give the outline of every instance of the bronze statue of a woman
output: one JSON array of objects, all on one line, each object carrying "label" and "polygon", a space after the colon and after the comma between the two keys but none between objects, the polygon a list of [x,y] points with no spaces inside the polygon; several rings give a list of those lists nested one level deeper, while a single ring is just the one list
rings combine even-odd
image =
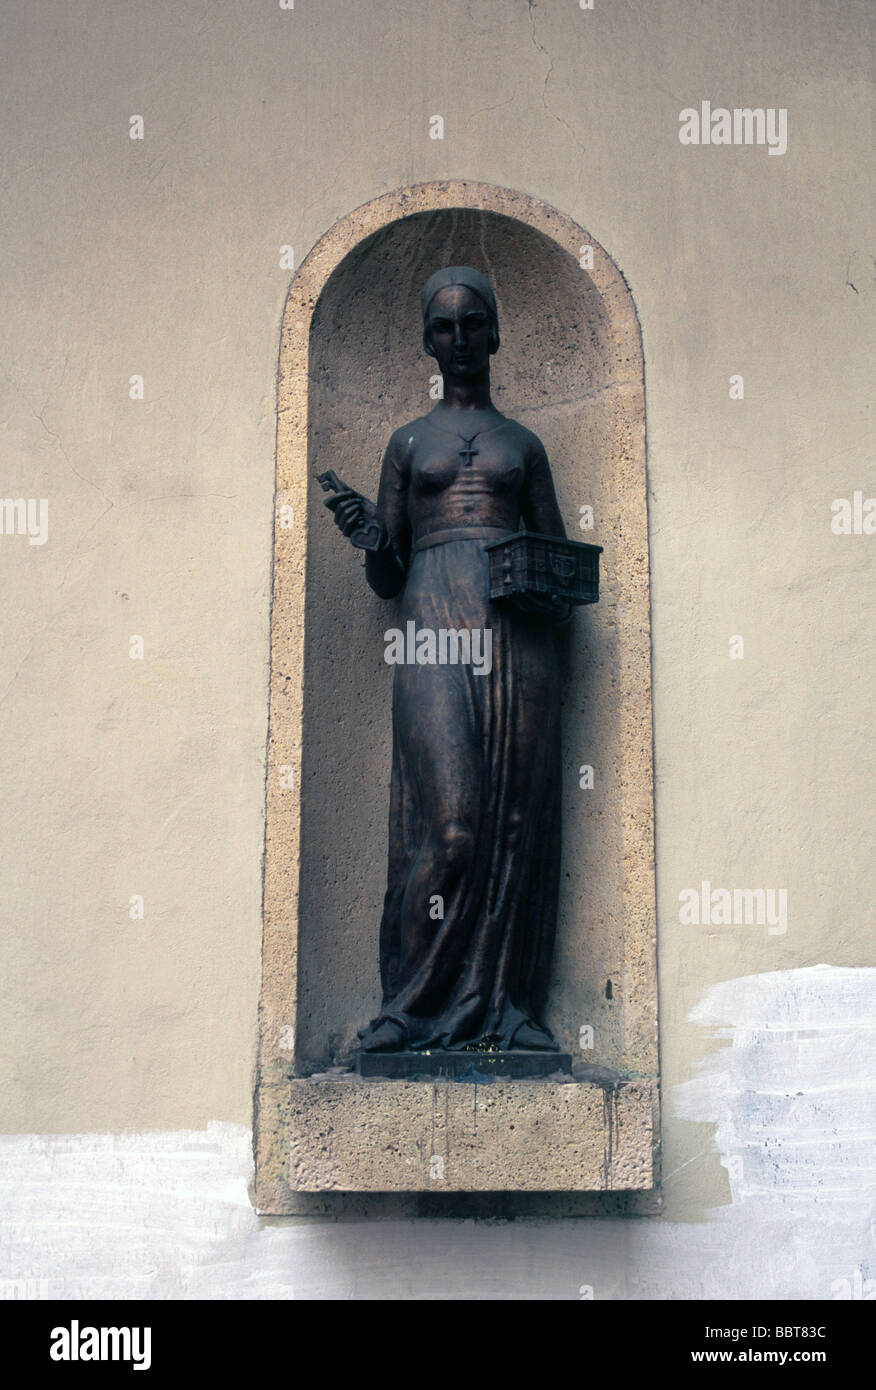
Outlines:
[{"label": "bronze statue of a woman", "polygon": [[490,283],[475,269],[451,266],[432,275],[422,294],[424,348],[440,366],[445,394],[431,411],[394,431],[384,456],[376,505],[347,487],[326,500],[341,531],[350,539],[372,532],[366,552],[366,581],[381,599],[402,595],[402,625],[413,622],[418,630],[491,633],[491,665],[404,662],[395,666],[388,881],[380,932],[382,1011],[360,1034],[362,1051],[454,1050],[481,1046],[556,1052],[556,1043],[542,1021],[556,918],[560,852],[560,683],[552,622],[568,617],[569,604],[548,594],[518,608],[491,601],[487,545],[524,528],[542,535],[566,537],[545,451],[536,434],[497,410],[490,395],[490,357],[500,348],[496,302]]}]

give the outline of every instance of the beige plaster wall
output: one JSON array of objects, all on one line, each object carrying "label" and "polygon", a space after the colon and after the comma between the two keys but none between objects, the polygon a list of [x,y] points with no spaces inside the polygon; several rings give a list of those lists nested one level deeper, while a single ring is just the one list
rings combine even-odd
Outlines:
[{"label": "beige plaster wall", "polygon": [[[49,499],[49,541],[0,536],[4,850],[0,867],[4,941],[0,1127],[7,1131],[198,1127],[216,1119],[249,1123],[256,1042],[277,346],[290,273],[279,264],[286,243],[299,260],[337,218],[391,188],[451,176],[526,190],[592,230],[631,285],[642,325],[648,401],[661,1041],[665,1093],[689,1077],[710,1044],[686,1015],[716,981],[815,964],[864,965],[871,950],[873,797],[866,734],[872,711],[872,537],[831,535],[831,500],[876,492],[863,415],[875,283],[864,218],[872,192],[866,111],[873,20],[863,0],[636,3],[504,0],[296,0],[296,9],[233,3],[57,6],[37,1],[4,13],[3,287],[2,495]],[[729,1196],[708,1129],[679,1119],[664,1106],[665,1209],[682,1220]],[[788,108],[788,150],[681,147],[677,113],[700,102]],[[788,931],[681,926],[677,894],[702,882],[788,888]],[[745,401],[728,399],[730,374],[745,375]],[[145,116],[145,140],[128,139],[130,115]],[[128,399],[131,375],[144,375],[145,400]],[[745,636],[745,660],[728,659],[732,635]],[[444,115],[444,140],[429,139],[429,116]],[[144,659],[129,658],[131,635],[144,637]],[[131,895],[143,895],[146,916],[130,919]]]}]

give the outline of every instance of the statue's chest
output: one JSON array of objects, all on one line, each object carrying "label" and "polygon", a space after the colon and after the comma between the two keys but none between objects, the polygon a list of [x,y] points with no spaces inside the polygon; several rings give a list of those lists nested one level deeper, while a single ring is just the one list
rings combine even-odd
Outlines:
[{"label": "statue's chest", "polygon": [[513,493],[520,489],[525,473],[525,463],[521,452],[508,445],[507,441],[501,445],[488,439],[481,441],[476,437],[472,439],[447,440],[438,445],[420,446],[412,463],[411,482],[414,490],[422,495],[451,491],[455,494]]}]

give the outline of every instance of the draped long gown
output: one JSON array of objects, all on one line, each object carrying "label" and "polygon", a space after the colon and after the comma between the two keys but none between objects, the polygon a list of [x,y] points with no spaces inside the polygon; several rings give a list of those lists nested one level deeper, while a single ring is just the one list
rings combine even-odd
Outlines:
[{"label": "draped long gown", "polygon": [[560,858],[560,690],[553,627],[490,600],[486,542],[519,529],[521,520],[534,532],[565,535],[544,450],[534,433],[493,410],[467,452],[462,438],[473,435],[478,419],[443,405],[394,433],[384,457],[378,503],[404,574],[400,625],[413,621],[418,629],[492,630],[492,667],[480,675],[475,664],[396,664],[393,697],[393,745],[387,888],[380,930],[382,1012],[359,1036],[366,1049],[377,1028],[391,1019],[410,1049],[459,1049],[488,1038],[494,1046],[556,1048],[542,1021],[555,926]]}]

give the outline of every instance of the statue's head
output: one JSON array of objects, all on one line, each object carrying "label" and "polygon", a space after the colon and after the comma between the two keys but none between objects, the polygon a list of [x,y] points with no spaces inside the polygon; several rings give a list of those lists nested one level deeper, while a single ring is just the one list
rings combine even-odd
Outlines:
[{"label": "statue's head", "polygon": [[455,266],[438,271],[429,279],[422,293],[423,341],[425,351],[437,360],[443,374],[465,379],[480,375],[488,366],[489,358],[500,347],[496,301],[492,288],[484,276],[472,268]]}]

